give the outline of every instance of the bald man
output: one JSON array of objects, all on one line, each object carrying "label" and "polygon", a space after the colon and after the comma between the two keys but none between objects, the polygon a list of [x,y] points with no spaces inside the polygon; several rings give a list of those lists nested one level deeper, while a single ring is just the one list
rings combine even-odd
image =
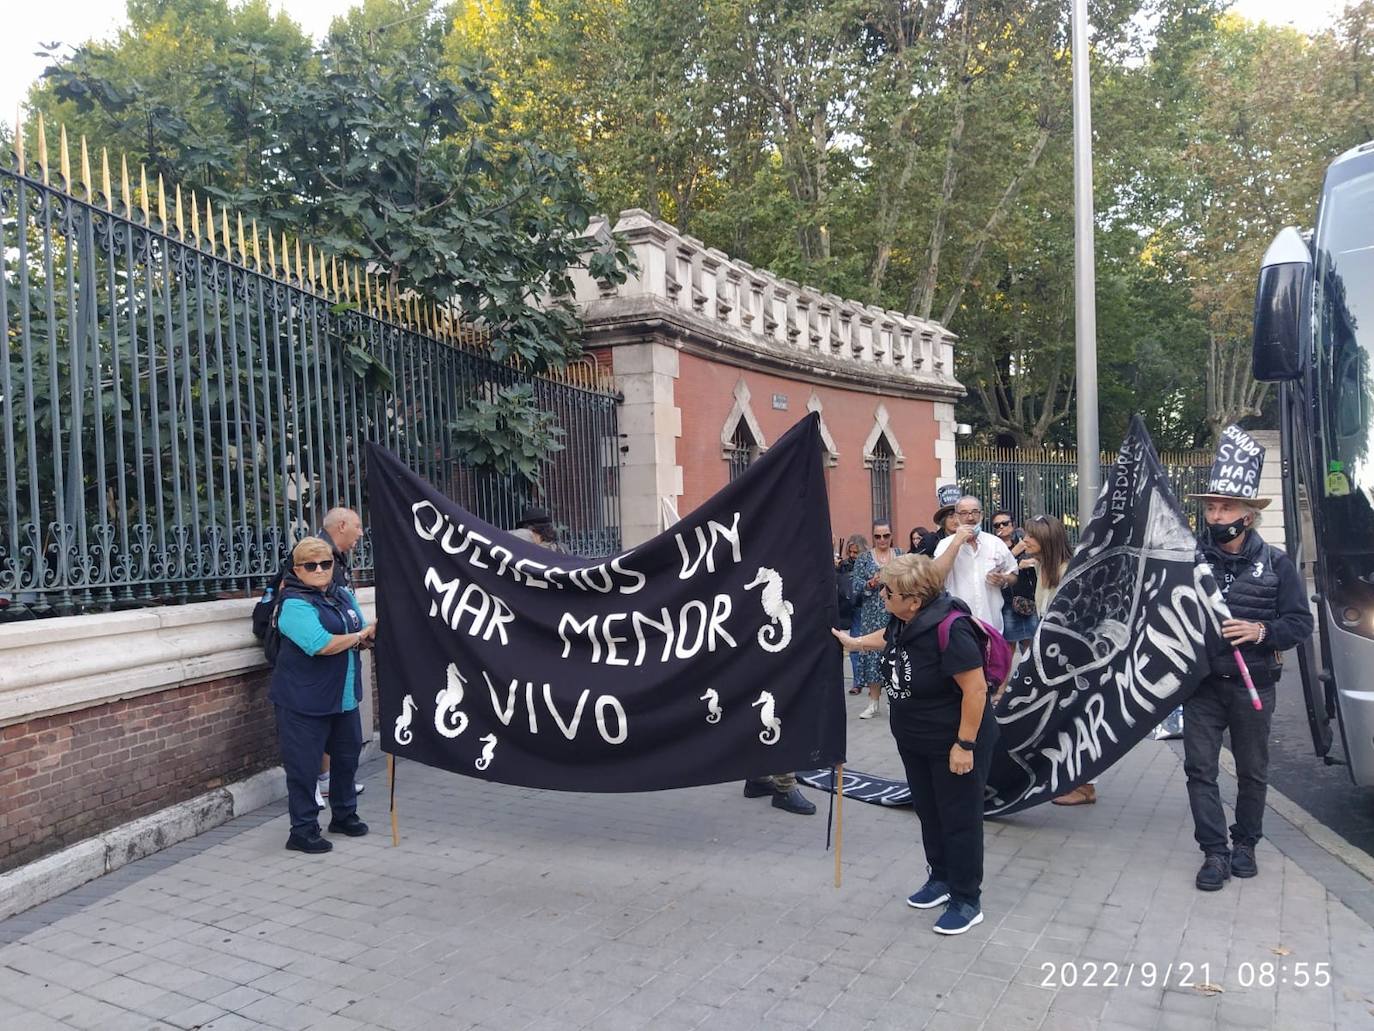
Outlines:
[{"label": "bald man", "polygon": [[351,589],[351,572],[348,562],[348,555],[362,537],[364,532],[360,516],[356,511],[345,507],[335,507],[325,515],[320,537],[330,544],[335,560],[332,577],[334,583]]},{"label": "bald man", "polygon": [[[351,571],[348,564],[348,554],[354,549],[364,532],[360,516],[356,511],[345,507],[334,507],[326,513],[319,536],[330,545],[334,558],[333,583],[352,590]],[[329,761],[327,753],[323,759],[316,791],[316,801],[320,808],[324,809],[329,787]],[[356,792],[361,793],[364,785],[356,784]]]}]

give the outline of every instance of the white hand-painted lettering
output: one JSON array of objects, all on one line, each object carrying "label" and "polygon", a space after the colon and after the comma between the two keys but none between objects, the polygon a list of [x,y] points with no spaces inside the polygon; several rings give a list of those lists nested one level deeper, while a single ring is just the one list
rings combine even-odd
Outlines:
[{"label": "white hand-painted lettering", "polygon": [[[647,658],[653,660],[649,641],[660,636],[663,642],[655,661],[666,663],[675,658],[683,660],[690,659],[705,649],[713,653],[720,647],[737,648],[737,643],[724,626],[732,611],[730,595],[714,595],[709,615],[704,602],[695,599],[687,602],[675,614],[666,608],[660,609],[657,617],[643,612],[613,613],[602,616],[591,615],[581,621],[568,611],[559,616],[558,633],[563,645],[561,657],[567,659],[577,650],[579,658],[586,658],[589,650],[589,662],[621,666],[642,666]],[[633,638],[615,635],[617,624],[628,622]],[[618,646],[631,643],[635,643],[633,662]]]},{"label": "white hand-painted lettering", "polygon": [[429,613],[431,618],[438,616],[454,630],[458,631],[465,615],[471,616],[466,632],[470,636],[479,636],[485,641],[491,641],[493,633],[498,636],[503,646],[509,643],[506,626],[514,622],[515,615],[502,598],[489,594],[477,583],[468,583],[465,588],[459,578],[445,581],[433,567],[428,567],[424,579],[424,586],[442,598],[442,604],[437,600],[431,602]]},{"label": "white hand-painted lettering", "polygon": [[707,572],[714,573],[716,569],[715,549],[718,542],[725,539],[730,545],[732,561],[737,564],[741,561],[741,537],[739,527],[740,513],[735,512],[730,527],[709,519],[706,528],[698,526],[693,529],[696,542],[695,557],[690,556],[688,546],[681,533],[674,534],[682,560],[682,567],[678,577],[684,581],[695,575],[704,562]]}]

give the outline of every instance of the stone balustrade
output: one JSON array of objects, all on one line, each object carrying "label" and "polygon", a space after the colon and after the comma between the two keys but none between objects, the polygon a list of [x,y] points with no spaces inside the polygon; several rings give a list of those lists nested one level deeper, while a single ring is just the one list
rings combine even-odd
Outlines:
[{"label": "stone balustrade", "polygon": [[[590,326],[667,309],[683,323],[696,326],[706,336],[782,360],[824,369],[832,376],[850,374],[865,380],[879,375],[893,385],[946,398],[964,393],[954,376],[954,336],[937,323],[839,297],[751,266],[676,230],[640,209],[623,211],[613,228],[634,255],[636,270],[621,286],[596,280],[584,271],[574,275],[576,296]],[[589,228],[589,234],[607,236],[612,228],[603,216]]]}]

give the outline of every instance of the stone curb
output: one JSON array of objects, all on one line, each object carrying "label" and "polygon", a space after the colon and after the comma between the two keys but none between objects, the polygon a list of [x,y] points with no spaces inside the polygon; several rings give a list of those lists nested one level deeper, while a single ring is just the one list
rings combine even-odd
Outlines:
[{"label": "stone curb", "polygon": [[[1266,806],[1285,818],[1299,831],[1316,845],[1369,881],[1374,882],[1374,858],[1349,842],[1309,813],[1300,805],[1279,791],[1272,784],[1267,787]],[[1229,748],[1223,748],[1220,757],[1220,767],[1234,779],[1236,775],[1234,757]]]},{"label": "stone curb", "polygon": [[[279,765],[240,781],[211,791],[127,823],[0,875],[0,921],[54,898],[121,867],[286,797],[285,771]],[[364,743],[359,765],[375,758],[380,747],[375,739]]]}]

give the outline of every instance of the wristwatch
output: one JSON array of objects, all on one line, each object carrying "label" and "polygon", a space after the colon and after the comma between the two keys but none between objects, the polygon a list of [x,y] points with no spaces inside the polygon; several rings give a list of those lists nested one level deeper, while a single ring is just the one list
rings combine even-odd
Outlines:
[{"label": "wristwatch", "polygon": [[956,739],[956,745],[966,751],[971,751],[975,750],[976,742],[971,740],[960,739]]}]

